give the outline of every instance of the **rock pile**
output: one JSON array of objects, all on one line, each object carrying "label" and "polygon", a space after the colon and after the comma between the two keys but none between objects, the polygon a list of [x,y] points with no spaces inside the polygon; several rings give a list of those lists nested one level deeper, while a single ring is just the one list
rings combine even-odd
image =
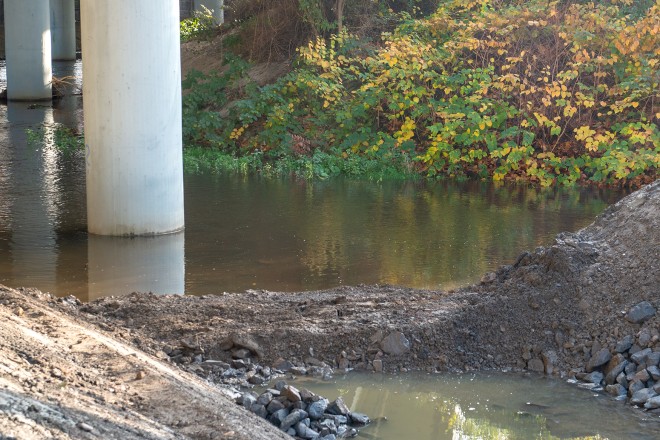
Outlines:
[{"label": "rock pile", "polygon": [[651,410],[660,408],[660,332],[657,327],[641,325],[655,316],[656,310],[650,302],[644,300],[631,308],[624,317],[629,323],[642,326],[636,335],[629,334],[618,340],[615,346],[601,348],[593,353],[585,365],[584,370],[576,373],[575,378],[581,382],[578,386],[595,391],[603,391],[613,396],[618,400],[627,401],[631,404]]},{"label": "rock pile", "polygon": [[278,381],[273,388],[267,390],[261,394],[251,391],[243,394],[237,398],[237,403],[268,421],[290,435],[302,439],[329,440],[353,437],[358,433],[356,427],[364,426],[370,423],[369,417],[361,413],[351,412],[342,399],[338,398],[332,402],[305,389],[299,390],[283,381]]}]

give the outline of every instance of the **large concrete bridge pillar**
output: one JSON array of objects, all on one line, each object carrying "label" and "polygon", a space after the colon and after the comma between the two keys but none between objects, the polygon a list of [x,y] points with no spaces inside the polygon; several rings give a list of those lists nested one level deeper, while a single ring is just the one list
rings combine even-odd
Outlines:
[{"label": "large concrete bridge pillar", "polygon": [[76,37],[75,14],[75,4],[74,0],[50,0],[51,8],[51,24],[52,60],[75,60],[76,56]]},{"label": "large concrete bridge pillar", "polygon": [[205,8],[211,11],[216,23],[221,25],[224,21],[224,0],[194,0],[195,8],[196,11],[201,11]]},{"label": "large concrete bridge pillar", "polygon": [[7,91],[9,100],[52,100],[52,74],[51,51],[50,18],[50,0],[4,0],[5,33],[5,48],[7,67]]},{"label": "large concrete bridge pillar", "polygon": [[180,51],[179,42],[179,0],[81,0],[81,23],[82,29],[84,114],[85,126],[88,229],[90,233],[102,235],[146,235],[172,233],[184,228]]}]

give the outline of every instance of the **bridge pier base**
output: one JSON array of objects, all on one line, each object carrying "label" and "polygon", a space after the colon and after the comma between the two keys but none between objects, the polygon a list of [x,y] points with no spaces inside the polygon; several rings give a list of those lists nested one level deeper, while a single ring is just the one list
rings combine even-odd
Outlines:
[{"label": "bridge pier base", "polygon": [[76,60],[76,37],[75,14],[75,4],[74,0],[50,0],[51,8],[51,26],[52,56],[52,60]]},{"label": "bridge pier base", "polygon": [[7,96],[9,100],[22,101],[52,100],[52,73],[50,23],[50,0],[4,0],[6,58],[7,64]]},{"label": "bridge pier base", "polygon": [[184,224],[180,49],[179,44],[179,0],[81,0],[81,24],[82,30],[84,115],[85,127],[88,230],[94,235],[154,235],[182,231]]}]

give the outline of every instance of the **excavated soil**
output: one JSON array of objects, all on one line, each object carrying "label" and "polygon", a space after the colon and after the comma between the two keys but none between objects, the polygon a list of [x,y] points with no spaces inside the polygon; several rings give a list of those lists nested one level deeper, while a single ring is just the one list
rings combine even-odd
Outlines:
[{"label": "excavated soil", "polygon": [[[392,372],[491,369],[526,369],[566,377],[584,372],[586,363],[605,347],[615,353],[617,343],[626,337],[656,353],[660,347],[660,245],[660,180],[610,206],[593,224],[578,232],[560,234],[553,245],[522,253],[514,264],[484,275],[480,284],[449,292],[420,290],[391,286],[360,286],[299,293],[252,291],[201,297],[136,294],[81,304],[74,299],[56,299],[32,290],[18,291],[0,287],[0,433],[11,433],[18,438],[92,438],[94,432],[104,438],[279,438],[280,433],[231,403],[224,392],[172,366],[172,361],[186,367],[243,358],[261,365],[282,368],[315,366]],[[641,320],[631,319],[630,309],[646,300],[655,311]]]},{"label": "excavated soil", "polygon": [[79,307],[79,313],[89,320],[106,325],[133,329],[143,336],[142,347],[168,351],[193,345],[202,350],[206,359],[229,360],[237,346],[252,347],[253,358],[263,364],[271,364],[280,358],[310,365],[320,361],[335,367],[373,369],[373,360],[380,360],[385,371],[419,370],[436,371],[482,369],[523,369],[534,359],[542,360],[550,351],[555,353],[550,373],[559,374],[581,369],[593,353],[610,346],[626,335],[637,335],[643,327],[652,333],[651,347],[658,351],[659,313],[641,325],[624,320],[625,311],[639,302],[648,301],[660,309],[660,184],[659,180],[609,208],[590,226],[576,233],[561,233],[552,245],[521,254],[515,263],[483,276],[481,284],[451,292],[418,290],[392,286],[361,286],[300,293],[283,293],[252,291],[201,297],[136,294],[121,298],[107,298]]}]

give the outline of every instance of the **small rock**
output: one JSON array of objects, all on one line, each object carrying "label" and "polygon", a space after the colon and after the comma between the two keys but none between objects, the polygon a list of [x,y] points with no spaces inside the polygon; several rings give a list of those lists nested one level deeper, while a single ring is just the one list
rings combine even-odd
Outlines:
[{"label": "small rock", "polygon": [[650,302],[646,301],[643,301],[632,307],[628,312],[626,316],[626,320],[633,323],[638,324],[642,323],[655,315],[656,311]]},{"label": "small rock", "polygon": [[240,348],[232,350],[232,357],[236,359],[246,359],[250,358],[251,353],[249,349],[243,348]]},{"label": "small rock", "polygon": [[79,422],[76,424],[76,428],[77,427],[83,431],[87,432],[91,432],[94,430],[93,427],[88,424],[84,422]]},{"label": "small rock", "polygon": [[135,380],[142,380],[145,376],[145,372],[143,370],[139,370],[136,374]]},{"label": "small rock", "polygon": [[306,411],[299,409],[294,409],[282,422],[279,428],[286,432],[290,427],[295,426],[299,422],[308,417],[308,413]]},{"label": "small rock", "polygon": [[251,404],[250,411],[262,418],[267,418],[268,416],[268,412],[265,406],[258,403],[256,403],[252,405]]},{"label": "small rock", "polygon": [[627,335],[629,336],[625,336],[622,340],[618,341],[616,347],[615,346],[615,351],[619,353],[623,353],[630,349],[632,346],[634,342],[634,337],[631,335]]},{"label": "small rock", "polygon": [[630,359],[637,364],[641,364],[646,362],[647,357],[653,352],[650,348],[646,348],[646,349],[639,351],[635,353],[630,356]]},{"label": "small rock", "polygon": [[660,368],[657,367],[659,366],[652,365],[648,366],[646,370],[654,381],[659,381],[660,379]]},{"label": "small rock", "polygon": [[277,360],[276,360],[272,366],[274,368],[283,372],[288,372],[295,366],[290,362],[281,358]]},{"label": "small rock", "polygon": [[301,438],[310,440],[313,439],[318,438],[319,434],[319,433],[315,431],[302,422],[298,422],[295,427],[297,435]]},{"label": "small rock", "polygon": [[258,397],[255,402],[264,406],[268,405],[274,397],[272,393],[268,392],[265,392],[258,396]]},{"label": "small rock", "polygon": [[388,354],[397,356],[402,355],[410,351],[410,343],[403,333],[397,331],[391,333],[381,341],[381,348],[384,352]]},{"label": "small rock", "polygon": [[545,368],[543,363],[540,359],[534,358],[527,363],[527,369],[531,371],[536,372],[543,373]]},{"label": "small rock", "polygon": [[605,389],[607,393],[611,395],[616,396],[626,395],[627,393],[627,389],[623,386],[619,384],[614,384],[612,385],[607,385]]},{"label": "small rock", "polygon": [[282,396],[286,397],[289,401],[294,402],[298,402],[302,400],[302,398],[298,389],[292,386],[288,385],[287,385],[282,388],[281,393]]},{"label": "small rock", "polygon": [[339,397],[328,406],[326,411],[330,414],[335,415],[340,415],[345,416],[349,414],[349,409],[341,397]]},{"label": "small rock", "polygon": [[628,396],[632,396],[637,392],[645,388],[645,386],[642,382],[636,381],[634,381],[629,384],[628,391]]},{"label": "small rock", "polygon": [[350,418],[353,424],[364,426],[369,424],[371,422],[369,417],[366,415],[361,413],[353,412],[349,414],[349,418]]},{"label": "small rock", "polygon": [[652,353],[647,356],[646,361],[647,366],[660,366],[660,351],[657,351]]},{"label": "small rock", "polygon": [[544,351],[541,356],[544,366],[545,373],[549,375],[553,374],[555,367],[558,361],[558,357],[555,351],[550,350],[548,351]]},{"label": "small rock", "polygon": [[581,379],[582,380],[586,382],[595,384],[599,384],[603,381],[604,377],[604,376],[601,372],[595,371],[588,374],[582,376]]},{"label": "small rock", "polygon": [[283,421],[289,414],[289,410],[285,408],[284,408],[277,411],[273,412],[269,418],[269,421],[275,425],[279,427]]},{"label": "small rock", "polygon": [[645,403],[644,406],[647,409],[655,409],[660,408],[660,396],[650,397]]},{"label": "small rock", "polygon": [[257,400],[258,396],[253,392],[249,392],[244,394],[238,398],[238,403],[244,407],[249,409],[253,404],[257,402]]},{"label": "small rock", "polygon": [[607,384],[611,384],[615,383],[617,376],[622,372],[623,372],[628,362],[622,354],[617,353],[607,364],[604,370],[605,376],[605,380]]},{"label": "small rock", "polygon": [[372,362],[374,370],[377,373],[382,373],[383,371],[383,362],[381,359],[377,359]]},{"label": "small rock", "polygon": [[270,401],[266,407],[269,413],[273,414],[280,410],[285,409],[285,405],[280,401],[276,399],[274,399]]},{"label": "small rock", "polygon": [[265,382],[266,380],[265,378],[260,375],[256,374],[250,377],[249,376],[248,382],[251,384],[255,385],[259,385]]},{"label": "small rock", "polygon": [[593,371],[594,369],[603,365],[610,361],[612,356],[608,348],[603,348],[597,352],[591,357],[587,363],[586,367],[586,371],[589,372]]},{"label": "small rock", "polygon": [[630,399],[630,403],[634,405],[642,405],[646,403],[649,399],[658,395],[652,388],[644,388],[635,392]]},{"label": "small rock", "polygon": [[321,399],[317,401],[310,404],[307,409],[309,416],[312,420],[316,420],[321,419],[329,404],[329,401],[326,399]]}]

